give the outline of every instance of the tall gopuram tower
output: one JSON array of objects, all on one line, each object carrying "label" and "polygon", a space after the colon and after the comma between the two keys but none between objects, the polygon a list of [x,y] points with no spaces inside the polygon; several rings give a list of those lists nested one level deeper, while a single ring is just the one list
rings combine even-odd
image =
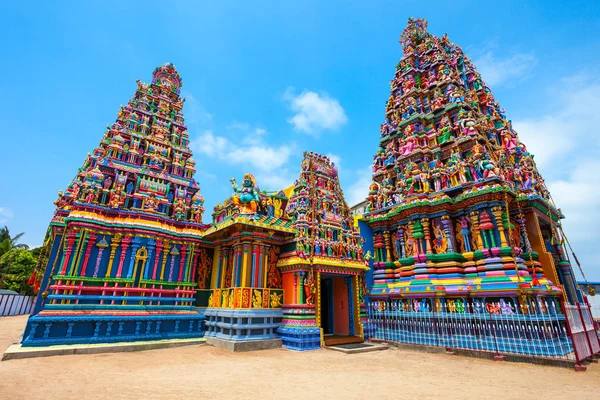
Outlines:
[{"label": "tall gopuram tower", "polygon": [[193,178],[195,167],[182,111],[184,100],[180,96],[182,81],[173,64],[166,64],[155,69],[150,84],[139,82],[134,95],[125,107],[121,106],[115,123],[108,126],[99,145],[87,158],[66,190],[60,192],[55,203],[57,207],[49,228],[45,248],[48,252],[48,261],[40,285],[40,294],[24,335],[23,346],[76,343],[113,342],[202,336],[202,318],[194,308],[196,276],[203,277],[210,264],[212,249],[207,249],[201,234],[204,208],[199,186]]},{"label": "tall gopuram tower", "polygon": [[400,298],[408,308],[478,311],[484,307],[492,313],[528,312],[554,304],[557,299],[573,302],[581,300],[568,259],[562,245],[562,234],[558,222],[563,216],[553,203],[532,155],[521,141],[491,91],[461,48],[451,42],[446,35],[440,38],[427,33],[427,21],[410,19],[400,39],[404,55],[396,68],[380,134],[381,139],[373,164],[373,179],[367,200],[369,209],[361,223],[361,232],[374,256],[369,294],[374,298]]},{"label": "tall gopuram tower", "polygon": [[359,234],[353,223],[353,218],[340,186],[337,168],[328,157],[305,151],[299,179],[295,184],[286,211],[296,231],[293,241],[283,248],[277,266],[281,270],[284,292],[283,317],[281,327],[278,331],[285,347],[302,350],[317,348],[324,344],[362,342],[364,338],[363,323],[366,317],[364,302],[364,273],[366,269]]}]

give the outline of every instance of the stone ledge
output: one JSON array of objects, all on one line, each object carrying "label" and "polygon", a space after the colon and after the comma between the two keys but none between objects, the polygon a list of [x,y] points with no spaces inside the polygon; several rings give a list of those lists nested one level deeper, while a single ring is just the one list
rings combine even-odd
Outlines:
[{"label": "stone ledge", "polygon": [[24,347],[19,343],[11,345],[4,353],[2,357],[2,361],[30,358],[63,355],[86,354],[115,353],[170,348],[205,344],[206,339],[202,338],[192,338],[188,339],[176,339],[134,342],[106,343],[100,344],[84,344],[60,345],[41,347]]},{"label": "stone ledge", "polygon": [[213,337],[206,337],[206,344],[219,348],[233,352],[249,351],[273,349],[282,347],[282,340],[277,338],[273,339],[244,341],[231,341]]},{"label": "stone ledge", "polygon": [[386,344],[364,343],[368,346],[364,347],[354,348],[344,348],[336,345],[330,346],[326,346],[325,349],[329,350],[338,351],[347,354],[356,354],[369,352],[386,350],[390,347]]}]

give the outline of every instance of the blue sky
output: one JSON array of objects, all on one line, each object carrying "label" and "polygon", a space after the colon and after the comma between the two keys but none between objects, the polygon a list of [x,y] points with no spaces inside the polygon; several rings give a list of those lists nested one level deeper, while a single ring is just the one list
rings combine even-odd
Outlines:
[{"label": "blue sky", "polygon": [[15,232],[25,232],[24,243],[39,246],[52,214],[57,191],[66,188],[86,156],[98,144],[106,125],[114,122],[118,108],[134,94],[137,78],[149,83],[153,68],[168,61],[175,64],[183,78],[183,94],[187,99],[184,110],[197,163],[197,179],[205,196],[209,221],[213,205],[230,195],[229,179],[253,171],[262,189],[273,190],[289,185],[297,178],[303,149],[332,155],[338,163],[347,200],[352,203],[364,198],[370,178],[370,166],[377,144],[390,82],[401,53],[398,39],[408,17],[425,17],[429,23],[429,31],[440,36],[446,31],[474,62],[537,160],[556,202],[567,216],[564,226],[589,278],[600,281],[600,257],[594,253],[600,217],[600,137],[597,132],[600,121],[600,36],[600,12],[595,2],[519,1],[502,3],[370,1],[366,2],[331,1],[89,2],[63,1],[56,3],[22,1],[4,5],[0,20],[1,61],[0,106],[2,149],[0,160],[0,222]]}]

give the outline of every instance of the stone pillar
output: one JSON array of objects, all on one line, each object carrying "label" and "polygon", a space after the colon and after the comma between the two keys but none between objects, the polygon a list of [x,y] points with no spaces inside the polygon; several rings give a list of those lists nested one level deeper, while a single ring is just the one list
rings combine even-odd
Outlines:
[{"label": "stone pillar", "polygon": [[238,287],[238,281],[242,282],[241,281],[241,264],[242,248],[241,250],[242,245],[240,243],[236,243],[233,247],[233,254],[234,258],[233,261],[233,265],[232,280],[231,287]]},{"label": "stone pillar", "polygon": [[248,264],[248,260],[250,252],[250,243],[248,242],[244,242],[242,246],[242,256],[241,275],[241,279],[240,286],[243,287],[247,287],[249,282],[248,275],[248,271],[249,269]]},{"label": "stone pillar", "polygon": [[353,286],[352,281],[352,276],[347,276],[343,278],[347,287],[348,299],[348,307],[347,305],[349,316],[349,336],[355,336],[354,317],[355,317],[354,312]]},{"label": "stone pillar", "polygon": [[[141,245],[141,239],[137,236],[133,238],[132,243],[132,249],[130,257],[129,267],[126,276],[128,278],[132,278],[134,264],[136,263],[136,258],[137,252]],[[118,279],[120,276],[120,271],[121,273],[120,269],[117,275]]]},{"label": "stone pillar", "polygon": [[120,278],[122,273],[123,266],[127,251],[128,248],[131,241],[131,237],[129,236],[125,236],[122,241],[121,245],[121,249],[118,268],[116,278]]},{"label": "stone pillar", "polygon": [[164,245],[163,256],[161,264],[161,270],[159,278],[160,281],[164,281],[164,275],[166,264],[167,259],[171,248],[170,242],[166,241],[165,240]]},{"label": "stone pillar", "polygon": [[250,251],[249,255],[250,259],[249,266],[250,264],[250,272],[249,287],[258,287],[258,280],[257,276],[258,272],[257,255],[258,246],[255,241],[250,244]]},{"label": "stone pillar", "polygon": [[390,233],[387,229],[383,234],[384,238],[385,250],[385,254],[386,260],[384,261],[393,261],[391,255],[391,244]]},{"label": "stone pillar", "polygon": [[259,269],[259,283],[260,287],[267,287],[267,281],[268,271],[266,263],[264,262],[265,258],[265,247],[264,243],[261,243],[259,247],[258,262],[260,268]]},{"label": "stone pillar", "polygon": [[[147,258],[144,263],[143,270],[143,276],[140,276],[140,280],[143,279],[149,279],[150,275],[150,268],[148,268],[148,266],[152,261],[153,253],[154,255],[154,250],[157,245],[156,241],[154,239],[150,239],[147,243]],[[141,270],[140,273],[141,275]]]},{"label": "stone pillar", "polygon": [[448,246],[447,252],[454,252],[453,243],[451,232],[452,232],[449,216],[445,215],[441,217],[441,218],[443,229],[447,238]]},{"label": "stone pillar", "polygon": [[[201,249],[198,247],[194,245],[194,253],[192,262],[193,268],[192,274],[190,278],[190,282],[192,282],[196,281],[197,262]],[[221,286],[216,286],[219,287]]]},{"label": "stone pillar", "polygon": [[270,246],[268,245],[263,245],[263,256],[264,274],[263,283],[264,281],[263,287],[268,287],[268,277],[269,261],[268,257]]},{"label": "stone pillar", "polygon": [[293,274],[293,288],[294,286],[293,295],[293,303],[295,304],[299,304],[298,301],[298,273],[296,272],[294,273]]},{"label": "stone pillar", "polygon": [[304,287],[304,281],[305,273],[304,271],[300,271],[299,273],[298,271],[298,299],[297,304],[305,304]]},{"label": "stone pillar", "polygon": [[398,228],[398,231],[400,235],[399,241],[400,241],[400,250],[398,255],[399,259],[401,258],[405,258],[406,256],[405,246],[404,237],[404,232],[405,232],[404,228]]},{"label": "stone pillar", "polygon": [[[502,219],[502,208],[498,206],[491,208],[491,210],[495,220],[501,242],[501,247],[509,247],[509,243],[507,241],[505,232]],[[510,227],[510,218],[507,214],[507,220]],[[510,234],[510,228],[507,232],[507,234]]]},{"label": "stone pillar", "polygon": [[114,261],[116,250],[119,246],[121,241],[121,236],[122,235],[118,234],[113,237],[112,236],[110,247],[111,247],[111,251],[109,256],[109,260],[106,273],[104,278],[110,278]]},{"label": "stone pillar", "polygon": [[156,253],[152,272],[152,280],[156,280],[157,276],[158,265],[160,258],[161,252],[163,248],[163,242],[159,240],[160,241],[157,241],[156,249]]},{"label": "stone pillar", "polygon": [[186,270],[186,260],[187,248],[187,244],[183,244],[181,247],[180,254],[180,266],[178,276],[178,282],[182,282],[183,275],[184,271],[185,268]]},{"label": "stone pillar", "polygon": [[[95,263],[95,265],[93,273],[93,277],[97,279],[98,275],[101,263],[104,250],[108,247],[108,245],[103,237],[101,241],[96,244],[99,250],[98,251]],[[114,255],[113,253],[113,257],[114,259]]]},{"label": "stone pillar", "polygon": [[75,230],[71,230],[67,235],[67,244],[60,274],[64,276],[67,272],[67,267],[73,250],[73,246],[75,242],[76,236]]},{"label": "stone pillar", "polygon": [[96,235],[94,232],[91,232],[84,245],[85,246],[87,246],[85,251],[82,269],[79,275],[80,276],[84,276],[86,275],[87,267],[92,248],[95,243]]},{"label": "stone pillar", "polygon": [[423,230],[426,247],[426,254],[432,254],[431,241],[430,227],[429,220],[428,218],[423,218],[422,217],[421,222],[423,226]]},{"label": "stone pillar", "polygon": [[479,212],[477,211],[473,211],[470,213],[472,224],[472,234],[477,248],[473,250],[481,250],[484,248],[479,227]]},{"label": "stone pillar", "polygon": [[225,246],[223,246],[221,252],[222,259],[220,268],[220,272],[217,284],[217,288],[224,287],[225,287],[228,266],[229,264],[229,258],[230,248]]},{"label": "stone pillar", "polygon": [[[213,255],[213,269],[211,279],[211,288],[217,289],[221,287],[221,283],[224,272],[224,256],[227,252],[227,248],[219,244],[214,250]],[[195,276],[196,267],[194,263],[194,272],[193,276]]]},{"label": "stone pillar", "polygon": [[171,282],[173,281],[173,277],[175,261],[175,257],[179,254],[180,254],[178,249],[177,248],[176,244],[173,244],[173,245],[170,252],[171,257],[170,262],[168,278],[168,281]]}]

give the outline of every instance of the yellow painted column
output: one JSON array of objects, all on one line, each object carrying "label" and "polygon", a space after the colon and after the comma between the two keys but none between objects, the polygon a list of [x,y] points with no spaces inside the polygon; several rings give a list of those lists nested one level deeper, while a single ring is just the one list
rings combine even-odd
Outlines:
[{"label": "yellow painted column", "polygon": [[320,330],[320,342],[321,348],[324,344],[323,329],[321,325],[321,286],[320,271],[317,271],[317,277],[316,275],[317,283],[317,291],[316,295],[317,299],[316,304],[316,323]]},{"label": "yellow painted column", "polygon": [[361,322],[360,317],[359,291],[359,279],[358,275],[353,276],[354,291],[353,296],[355,316],[355,326],[359,328],[358,331],[359,336],[364,340],[364,328]]},{"label": "yellow painted column", "polygon": [[119,247],[121,239],[121,234],[116,234],[111,240],[111,245],[110,243],[111,249],[107,270],[105,276],[105,278],[109,278],[111,273],[117,248]]},{"label": "yellow painted column", "polygon": [[[496,223],[498,229],[501,242],[501,247],[509,247],[509,244],[507,242],[506,236],[502,221],[502,208],[497,206],[492,208],[492,212],[495,219]],[[510,224],[510,219],[508,219],[508,223]]]},{"label": "yellow painted column", "polygon": [[161,271],[159,280],[164,282],[164,275],[167,258],[171,250],[171,246],[169,242],[165,241],[164,246],[162,263],[161,264]]},{"label": "yellow painted column", "polygon": [[218,284],[217,280],[220,270],[220,265],[219,264],[221,252],[221,247],[220,245],[215,248],[213,256],[213,261],[211,277],[211,281],[210,288],[214,289],[218,288]]},{"label": "yellow painted column", "polygon": [[269,269],[268,271],[269,266],[269,262],[268,255],[269,247],[267,244],[266,246],[262,246],[262,251],[264,252],[263,257],[263,272],[264,270],[263,277],[263,286],[264,288],[268,287],[268,275]]},{"label": "yellow painted column", "polygon": [[[87,230],[80,230],[80,235],[77,242],[76,247],[76,251],[72,259],[70,268],[67,274],[72,277],[80,260],[81,254],[86,241],[87,241]],[[71,293],[72,295],[72,290]]]},{"label": "yellow painted column", "polygon": [[426,243],[426,254],[432,254],[431,242],[430,227],[429,219],[427,218],[422,218],[421,220],[423,227],[425,243]]},{"label": "yellow painted column", "polygon": [[391,252],[391,247],[390,232],[386,230],[383,234],[386,254],[386,261],[388,262],[395,261],[392,259]]},{"label": "yellow painted column", "polygon": [[477,247],[477,250],[482,250],[484,247],[483,242],[481,237],[481,233],[479,229],[479,212],[477,211],[473,211],[469,214],[471,215],[472,225],[473,232],[472,233],[474,236]]},{"label": "yellow painted column", "polygon": [[249,285],[248,267],[249,263],[248,264],[250,254],[251,254],[249,250],[249,243],[245,242],[242,247],[242,272],[241,270],[242,276],[241,283],[240,287],[248,287]]},{"label": "yellow painted column", "polygon": [[220,285],[219,283],[220,288],[225,288],[225,284],[227,280],[227,276],[230,260],[229,262],[230,254],[230,249],[229,247],[226,247],[222,248],[223,257],[223,261],[221,267],[221,271],[222,271],[220,279]]}]

